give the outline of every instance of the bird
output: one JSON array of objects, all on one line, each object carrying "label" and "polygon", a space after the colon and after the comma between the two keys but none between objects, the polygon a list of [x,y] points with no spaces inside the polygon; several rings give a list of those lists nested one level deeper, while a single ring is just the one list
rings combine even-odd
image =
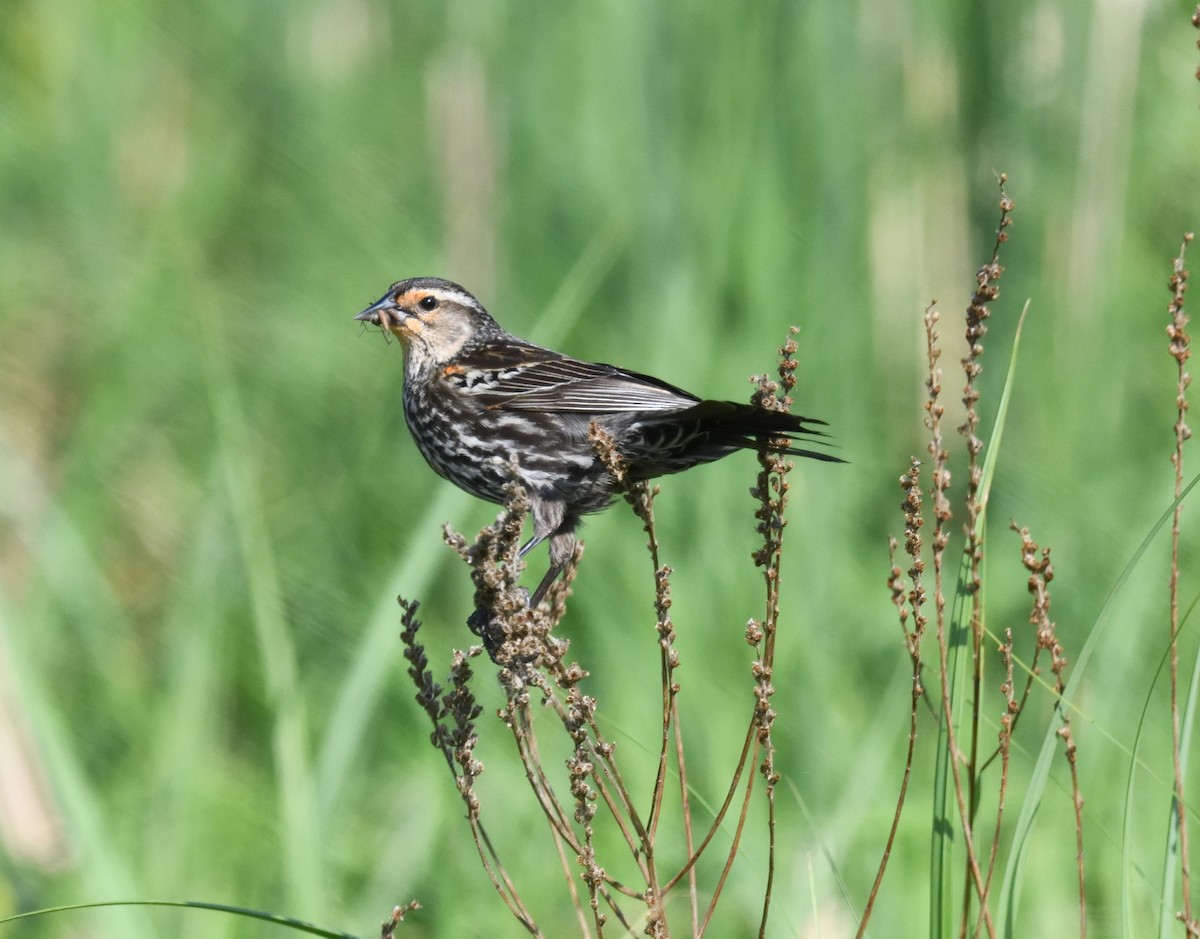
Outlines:
[{"label": "bird", "polygon": [[582,517],[606,509],[620,491],[620,484],[600,456],[589,433],[594,426],[608,435],[625,464],[628,483],[645,481],[713,461],[742,449],[768,448],[783,453],[830,462],[843,462],[837,456],[793,444],[821,440],[823,421],[741,403],[704,399],[659,378],[607,364],[582,360],[534,344],[505,331],[476,297],[457,284],[437,277],[417,277],[394,282],[381,297],[353,318],[397,336],[404,355],[403,412],[412,438],[434,472],[479,499],[502,505],[506,500],[505,486],[515,480],[527,491],[533,534],[518,551],[519,559],[547,541],[550,567],[527,602],[534,609],[572,558]]}]

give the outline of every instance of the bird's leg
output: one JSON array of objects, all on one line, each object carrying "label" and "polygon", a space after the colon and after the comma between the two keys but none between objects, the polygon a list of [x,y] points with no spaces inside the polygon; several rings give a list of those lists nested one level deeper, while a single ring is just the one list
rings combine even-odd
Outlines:
[{"label": "bird's leg", "polygon": [[557,578],[562,574],[574,555],[577,542],[574,529],[577,519],[569,519],[564,522],[564,526],[554,533],[549,539],[550,566],[529,600],[529,608],[536,608],[542,600],[545,594]]},{"label": "bird's leg", "polygon": [[530,501],[534,524],[534,534],[518,553],[520,559],[544,540],[549,539],[550,567],[526,603],[530,609],[536,608],[551,585],[562,572],[574,551],[575,540],[573,531],[578,520],[567,513],[564,502],[560,500],[535,497]]},{"label": "bird's leg", "polygon": [[563,571],[564,567],[552,563],[528,601],[528,608],[535,609],[539,604],[550,587]]},{"label": "bird's leg", "polygon": [[[532,598],[526,591],[526,606],[534,609],[556,574],[552,575],[553,567],[539,585]],[[528,553],[545,541],[546,535],[536,533],[518,550],[517,559],[523,560]]]},{"label": "bird's leg", "polygon": [[546,534],[539,535],[535,534],[520,548],[517,554],[517,559],[523,559],[532,549],[536,547],[546,539]]}]

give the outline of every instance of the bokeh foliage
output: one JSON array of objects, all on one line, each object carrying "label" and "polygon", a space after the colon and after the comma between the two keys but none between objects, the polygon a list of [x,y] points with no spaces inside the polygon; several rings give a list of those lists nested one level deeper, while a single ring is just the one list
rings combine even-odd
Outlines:
[{"label": "bokeh foliage", "polygon": [[[798,796],[785,804],[778,934],[845,933],[868,888],[894,800],[907,717],[906,661],[885,587],[887,534],[900,530],[896,478],[921,446],[922,308],[939,297],[946,337],[993,239],[996,171],[1007,171],[1017,208],[984,362],[985,422],[994,409],[1020,307],[1032,301],[990,512],[1000,528],[1013,516],[1056,552],[1055,612],[1065,643],[1079,648],[1126,560],[1170,501],[1174,380],[1163,331],[1170,257],[1200,216],[1197,58],[1187,5],[1034,0],[1005,4],[573,2],[545,5],[319,0],[171,3],[160,0],[3,0],[0,32],[0,706],[19,743],[0,762],[35,772],[41,797],[13,803],[29,833],[3,845],[0,912],[81,900],[186,897],[262,907],[368,935],[393,903],[420,897],[413,935],[517,934],[477,869],[456,798],[402,673],[395,593],[417,596],[443,650],[465,643],[470,580],[437,531],[444,519],[469,532],[493,516],[427,470],[402,428],[400,353],[349,319],[396,278],[433,273],[464,283],[514,332],[587,358],[619,362],[712,396],[747,399],[750,373],[769,370],[789,324],[801,326],[800,410],[829,420],[849,466],[803,465],[794,476],[777,678],[777,759]],[[1165,545],[1137,570],[1092,661],[1077,723],[1097,935],[1115,928],[1124,848],[1139,858],[1138,915],[1152,916],[1169,790],[1161,693],[1151,690],[1166,638]],[[657,509],[665,561],[673,565],[685,719],[711,741],[712,779],[720,779],[750,702],[742,627],[759,610],[748,455],[665,481]],[[652,733],[656,673],[649,568],[637,523],[622,506],[586,526],[587,549],[566,627],[607,719],[630,734]],[[26,935],[260,935],[263,927],[213,915],[117,910],[22,925]],[[1043,935],[1070,921],[1073,850],[1065,796],[1059,820],[1048,807],[1022,911]],[[513,760],[499,748],[486,757],[493,837],[511,844],[510,869],[542,865],[551,846],[527,834],[537,819]],[[924,934],[928,830],[911,814],[874,921],[898,936]],[[1027,611],[1016,538],[994,537],[989,556],[991,622],[1021,627]],[[1120,831],[1130,747],[1146,697],[1159,729],[1148,731],[1130,844]],[[573,922],[559,892],[530,898],[553,935]],[[1194,597],[1195,536],[1184,540],[1184,602]],[[760,874],[749,861],[736,888],[754,895]]]}]

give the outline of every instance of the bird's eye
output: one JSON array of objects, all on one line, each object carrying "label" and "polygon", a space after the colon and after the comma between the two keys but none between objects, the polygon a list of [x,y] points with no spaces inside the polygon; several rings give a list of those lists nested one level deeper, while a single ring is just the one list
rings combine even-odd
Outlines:
[{"label": "bird's eye", "polygon": [[420,299],[418,304],[424,311],[431,311],[437,308],[439,304],[437,298],[433,296],[428,295]]}]

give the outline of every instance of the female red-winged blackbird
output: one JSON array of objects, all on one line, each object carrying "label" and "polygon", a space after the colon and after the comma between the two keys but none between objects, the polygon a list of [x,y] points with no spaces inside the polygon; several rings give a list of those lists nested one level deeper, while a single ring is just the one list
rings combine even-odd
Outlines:
[{"label": "female red-winged blackbird", "polygon": [[[811,427],[825,422],[738,403],[704,400],[659,379],[608,365],[578,360],[524,341],[503,330],[475,297],[458,285],[438,278],[415,278],[394,283],[382,298],[354,317],[390,331],[401,340],[405,363],[403,410],[414,441],[434,471],[476,497],[495,503],[504,503],[503,487],[516,477],[529,496],[535,531],[520,556],[549,539],[550,568],[529,601],[534,607],[573,555],[580,516],[602,510],[612,502],[617,485],[588,436],[593,422],[611,437],[627,466],[629,481],[640,481],[683,470],[774,439],[822,435]],[[788,446],[781,452],[840,463],[836,456]]]}]

